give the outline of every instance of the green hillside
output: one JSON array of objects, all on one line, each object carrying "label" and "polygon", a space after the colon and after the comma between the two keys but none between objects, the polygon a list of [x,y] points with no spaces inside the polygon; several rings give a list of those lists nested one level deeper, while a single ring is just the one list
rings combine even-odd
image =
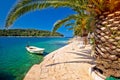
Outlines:
[{"label": "green hillside", "polygon": [[[26,29],[9,29],[7,30],[3,29],[5,30],[0,30],[0,36],[46,36],[44,37],[51,36],[52,33],[50,31],[42,30]],[[53,36],[61,36],[62,38],[63,35],[57,32],[55,33],[53,34],[55,35],[52,35]]]}]

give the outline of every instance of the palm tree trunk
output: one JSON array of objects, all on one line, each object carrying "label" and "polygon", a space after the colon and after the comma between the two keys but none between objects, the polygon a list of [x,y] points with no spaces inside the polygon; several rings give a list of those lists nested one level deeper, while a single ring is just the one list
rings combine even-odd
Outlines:
[{"label": "palm tree trunk", "polygon": [[95,42],[96,46],[95,47],[96,63],[96,67],[100,70],[102,71],[103,75],[108,76],[120,77],[120,11],[117,11],[113,13],[106,12],[102,14],[103,15],[97,17],[96,23],[95,36]]},{"label": "palm tree trunk", "polygon": [[88,43],[87,36],[85,36],[83,37],[84,43],[85,47]]}]

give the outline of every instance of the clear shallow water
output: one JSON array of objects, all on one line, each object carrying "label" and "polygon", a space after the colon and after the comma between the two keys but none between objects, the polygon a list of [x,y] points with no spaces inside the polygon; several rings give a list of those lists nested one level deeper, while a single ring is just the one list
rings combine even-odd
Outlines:
[{"label": "clear shallow water", "polygon": [[[26,37],[22,38],[24,37],[0,37],[0,80],[22,80],[25,75],[29,69],[32,65],[37,64],[41,62],[44,56],[57,49],[65,45],[66,45],[66,40],[67,42],[68,38],[40,38]],[[31,54],[26,51],[25,47],[29,42],[29,45],[31,45],[39,47],[45,48],[45,50],[44,55],[39,55]]]}]

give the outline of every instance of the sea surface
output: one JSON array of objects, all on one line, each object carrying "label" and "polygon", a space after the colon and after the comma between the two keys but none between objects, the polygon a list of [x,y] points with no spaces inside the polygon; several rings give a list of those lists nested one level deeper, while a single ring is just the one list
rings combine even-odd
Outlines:
[{"label": "sea surface", "polygon": [[[0,80],[23,80],[23,79],[27,72],[31,67],[31,66],[35,64],[38,64],[44,59],[42,58],[51,52],[57,49],[66,45],[69,38],[48,38],[32,37],[0,37]],[[27,52],[25,48],[27,44],[43,48],[45,48],[45,50],[43,54],[44,55],[38,55],[32,54],[28,52]]]}]

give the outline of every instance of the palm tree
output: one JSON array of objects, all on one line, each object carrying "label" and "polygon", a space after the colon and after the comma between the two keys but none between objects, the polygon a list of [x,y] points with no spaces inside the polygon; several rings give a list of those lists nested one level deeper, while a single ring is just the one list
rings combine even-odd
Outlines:
[{"label": "palm tree", "polygon": [[96,66],[99,70],[103,71],[102,72],[105,76],[109,76],[120,77],[120,25],[119,27],[120,21],[119,22],[120,16],[120,0],[90,0],[89,3],[94,6],[90,6],[92,11],[94,11],[96,14],[95,19],[96,17],[96,21],[95,26],[96,24],[94,35],[95,33],[95,42],[96,46],[95,46],[96,62],[97,62]]},{"label": "palm tree", "polygon": [[[89,17],[91,17],[91,16],[84,14],[75,14],[68,16],[69,17],[62,19],[64,20],[59,20],[55,23],[52,32],[53,30],[53,33],[63,25],[66,27],[70,27],[67,29],[72,30],[74,31],[74,35],[83,36],[87,36],[87,35],[91,30],[91,28],[90,23],[88,23],[90,19],[92,20],[93,19]],[[73,20],[75,21],[72,21]]]},{"label": "palm tree", "polygon": [[[63,25],[66,27],[70,27],[67,29],[72,30],[73,30],[73,35],[76,36],[81,36],[82,37],[85,44],[86,46],[88,42],[87,37],[88,33],[92,31],[92,28],[90,28],[94,26],[93,25],[91,26],[89,22],[91,22],[89,20],[93,21],[91,20],[93,20],[90,15],[85,14],[84,12],[85,11],[81,12],[81,14],[76,14],[69,16],[66,18],[62,20],[59,20],[54,24],[53,33]],[[74,22],[71,22],[71,20],[74,20]]]},{"label": "palm tree", "polygon": [[103,75],[108,76],[120,77],[120,25],[119,27],[120,21],[119,22],[120,16],[120,0],[63,0],[65,1],[59,0],[54,0],[56,1],[50,0],[21,0],[16,5],[10,12],[7,18],[5,26],[8,27],[19,17],[27,12],[38,9],[43,9],[49,7],[55,7],[53,8],[62,7],[69,7],[75,11],[78,13],[76,14],[80,14],[82,10],[88,12],[88,16],[90,14],[95,19],[95,23],[92,24],[95,24],[94,32],[95,36],[95,46],[96,64],[96,68],[100,70],[103,74]]}]

